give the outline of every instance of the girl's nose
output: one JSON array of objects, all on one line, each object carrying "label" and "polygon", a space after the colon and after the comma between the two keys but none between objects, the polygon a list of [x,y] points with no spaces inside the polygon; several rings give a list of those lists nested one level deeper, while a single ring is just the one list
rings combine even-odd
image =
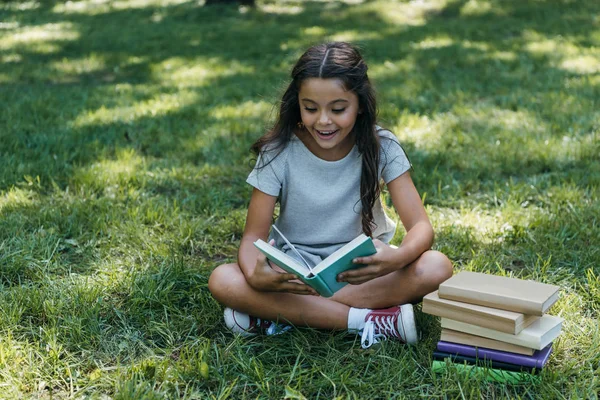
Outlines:
[{"label": "girl's nose", "polygon": [[330,124],[331,122],[329,116],[327,112],[322,112],[320,115],[319,122],[322,124]]}]

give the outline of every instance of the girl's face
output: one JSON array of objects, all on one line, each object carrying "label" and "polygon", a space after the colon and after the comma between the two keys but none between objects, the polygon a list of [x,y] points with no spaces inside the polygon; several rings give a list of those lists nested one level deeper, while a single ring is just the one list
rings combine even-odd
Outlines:
[{"label": "girl's face", "polygon": [[359,103],[357,95],[353,92],[346,90],[342,81],[336,78],[327,79],[317,78],[308,78],[301,84],[299,92],[299,101],[302,121],[309,135],[305,143],[310,150],[320,158],[330,161],[340,160],[348,154],[354,145],[354,138],[351,133],[359,112]]}]

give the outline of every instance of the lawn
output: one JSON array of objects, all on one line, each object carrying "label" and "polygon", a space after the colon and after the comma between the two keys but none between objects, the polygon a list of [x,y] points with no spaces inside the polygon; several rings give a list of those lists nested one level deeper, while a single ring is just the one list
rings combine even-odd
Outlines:
[{"label": "lawn", "polygon": [[[158,0],[0,1],[0,398],[156,399],[161,398],[358,398],[598,398],[600,386],[600,4],[597,0],[563,1],[540,0],[288,1],[259,0],[256,9],[234,6],[203,7],[201,1]],[[412,348],[391,341],[364,351],[353,335],[298,329],[280,336],[246,340],[230,336],[222,321],[222,308],[207,291],[208,275],[218,264],[235,260],[251,189],[244,181],[254,162],[248,146],[268,128],[293,63],[307,46],[327,40],[350,40],[362,48],[379,95],[380,123],[398,135],[414,166],[413,177],[436,231],[435,248],[449,255],[458,270],[480,271],[561,285],[561,298],[549,313],[565,318],[563,331],[537,384],[503,385],[470,378],[456,371],[434,376],[430,370],[432,352],[440,332],[439,319],[416,311],[422,341]],[[399,228],[393,243],[400,243],[405,232]]]}]

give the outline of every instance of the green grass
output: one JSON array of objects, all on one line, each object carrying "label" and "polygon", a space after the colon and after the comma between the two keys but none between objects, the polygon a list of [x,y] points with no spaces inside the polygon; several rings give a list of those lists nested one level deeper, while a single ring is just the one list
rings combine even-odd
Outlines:
[{"label": "green grass", "polygon": [[[91,1],[59,2],[0,2],[0,357],[0,398],[181,398],[598,398],[600,365],[600,156],[600,4],[596,1],[320,1],[260,1],[256,10],[231,6],[206,8],[196,1],[169,0]],[[353,336],[301,329],[279,337],[233,338],[222,324],[222,309],[209,294],[206,281],[213,267],[235,259],[251,189],[244,183],[253,161],[247,147],[266,130],[293,62],[308,45],[331,39],[351,40],[361,46],[379,95],[381,124],[395,131],[415,166],[413,176],[437,232],[435,248],[447,253],[459,270],[465,269],[526,278],[561,285],[561,298],[550,312],[565,318],[562,334],[539,383],[521,386],[490,384],[453,372],[437,377],[429,371],[432,350],[439,336],[439,319],[416,311],[423,340],[414,348],[390,342],[364,352]]]}]

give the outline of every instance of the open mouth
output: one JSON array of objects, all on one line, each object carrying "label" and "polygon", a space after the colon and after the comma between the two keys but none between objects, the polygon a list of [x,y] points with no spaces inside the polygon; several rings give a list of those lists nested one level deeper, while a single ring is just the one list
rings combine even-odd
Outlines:
[{"label": "open mouth", "polygon": [[326,138],[332,137],[333,135],[339,131],[340,130],[319,130],[315,129],[319,137]]}]

